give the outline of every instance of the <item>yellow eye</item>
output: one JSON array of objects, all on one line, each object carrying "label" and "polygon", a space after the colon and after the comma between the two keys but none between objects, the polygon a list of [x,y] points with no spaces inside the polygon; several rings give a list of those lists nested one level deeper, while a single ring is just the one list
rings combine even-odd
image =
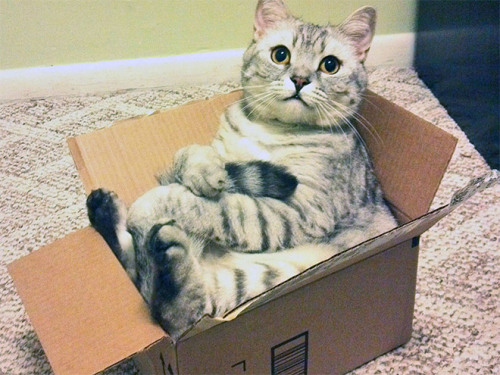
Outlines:
[{"label": "yellow eye", "polygon": [[277,64],[284,65],[289,64],[290,60],[290,53],[288,49],[284,46],[280,45],[280,46],[275,47],[272,49],[271,56],[272,61]]},{"label": "yellow eye", "polygon": [[331,55],[324,57],[319,66],[319,70],[323,72],[324,73],[331,75],[336,73],[340,70],[341,63],[335,56]]}]

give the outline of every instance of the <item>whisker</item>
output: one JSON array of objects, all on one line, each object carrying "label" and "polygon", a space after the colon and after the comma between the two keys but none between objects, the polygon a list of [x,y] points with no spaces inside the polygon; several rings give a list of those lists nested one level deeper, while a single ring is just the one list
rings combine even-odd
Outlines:
[{"label": "whisker", "polygon": [[[263,92],[252,96],[253,101],[248,101],[247,99],[246,105],[243,107],[241,108],[245,109],[249,106],[254,102],[258,102],[262,101],[266,99],[273,94],[269,92]],[[239,100],[242,101],[243,101],[243,99]]]},{"label": "whisker", "polygon": [[[245,105],[245,106],[241,108],[246,110],[248,104],[247,100],[249,99],[242,96],[241,98],[227,105],[226,108],[234,104],[246,103],[247,105]],[[244,88],[240,86],[239,89],[252,88],[264,88],[269,86],[265,84],[261,84],[263,85],[245,86]],[[254,98],[257,98],[266,94],[267,93],[263,92],[261,93],[250,95]]]},{"label": "whisker", "polygon": [[375,109],[380,111],[380,108],[374,103],[370,100],[369,101],[370,94],[366,93],[366,91],[362,93],[361,96],[365,102],[366,101],[369,104]]},{"label": "whisker", "polygon": [[[355,112],[351,115],[353,119],[368,132],[378,144],[383,144],[383,140],[380,135],[377,131],[374,125],[371,124],[365,117],[360,114]],[[347,107],[341,103],[335,102],[334,104],[341,108],[349,108]],[[354,126],[355,125],[351,123],[351,125],[353,125]]]},{"label": "whisker", "polygon": [[336,128],[340,129],[344,138],[348,141],[348,139],[347,135],[343,129],[342,126],[339,126],[338,119],[330,116],[330,111],[327,109],[332,109],[337,112],[338,112],[340,118],[343,119],[343,115],[336,109],[332,107],[330,108],[329,104],[325,102],[319,101],[315,103],[317,104],[317,105],[325,115],[327,120],[329,120],[328,123],[330,131],[333,135],[333,126],[336,126]]},{"label": "whisker", "polygon": [[[314,98],[321,101],[329,106],[331,110],[334,110],[333,106],[338,108],[334,111],[340,116],[341,116],[346,123],[348,125],[359,134],[353,123],[351,121],[349,117],[353,118],[358,124],[368,131],[368,132],[374,139],[377,143],[384,142],[373,125],[364,117],[360,114],[355,112],[349,107],[341,103],[328,101],[328,96],[323,91],[318,89],[314,93]],[[348,113],[348,116],[345,114]]]},{"label": "whisker", "polygon": [[[342,121],[343,119],[343,124],[347,125],[353,132],[356,138],[363,144],[365,148],[367,147],[366,143],[359,133],[356,128],[352,123],[350,119],[342,113],[339,109],[334,107],[331,103],[321,102],[317,103],[322,106],[325,111],[325,107],[331,111],[335,111],[335,112]],[[342,127],[340,125],[340,129],[346,138],[347,141],[347,136],[344,131]],[[338,126],[338,123],[334,124]]]},{"label": "whisker", "polygon": [[[275,93],[271,92],[267,92],[256,100],[255,103],[256,104],[252,110],[248,113],[248,117],[249,116],[255,111],[258,109],[263,109],[269,106],[274,99],[277,95]],[[245,107],[250,106],[250,102],[249,104]]]}]

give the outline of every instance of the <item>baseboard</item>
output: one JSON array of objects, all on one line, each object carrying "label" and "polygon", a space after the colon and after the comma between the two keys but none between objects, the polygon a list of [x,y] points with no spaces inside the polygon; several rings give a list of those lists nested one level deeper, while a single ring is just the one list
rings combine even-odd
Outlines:
[{"label": "baseboard", "polygon": [[412,32],[410,33],[403,33],[375,36],[366,62],[367,66],[382,66],[413,67],[416,38],[416,33]]},{"label": "baseboard", "polygon": [[[241,60],[244,49],[156,58],[150,58],[36,68],[0,70],[0,101],[78,94],[82,94],[136,88],[173,87],[211,83],[218,83],[230,80],[239,80]],[[411,67],[413,63],[415,39],[415,33],[398,34],[375,36],[367,63],[368,66],[394,66]]]}]

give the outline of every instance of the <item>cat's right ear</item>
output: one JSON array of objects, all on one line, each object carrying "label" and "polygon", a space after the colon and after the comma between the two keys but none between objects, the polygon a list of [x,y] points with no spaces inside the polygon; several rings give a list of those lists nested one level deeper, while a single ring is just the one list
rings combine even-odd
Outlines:
[{"label": "cat's right ear", "polygon": [[339,25],[339,29],[347,36],[351,39],[354,44],[359,61],[363,63],[366,59],[374,35],[376,22],[376,10],[368,5],[359,9],[349,16],[343,23]]},{"label": "cat's right ear", "polygon": [[284,0],[259,0],[256,11],[254,23],[254,38],[259,39],[267,30],[278,22],[285,19],[289,17],[290,15],[283,1]]}]

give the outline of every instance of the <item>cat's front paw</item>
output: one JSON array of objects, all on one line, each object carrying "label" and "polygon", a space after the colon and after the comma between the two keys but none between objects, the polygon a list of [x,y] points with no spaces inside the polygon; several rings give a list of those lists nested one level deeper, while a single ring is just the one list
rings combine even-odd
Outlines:
[{"label": "cat's front paw", "polygon": [[196,195],[212,198],[217,196],[228,187],[228,175],[223,161],[215,151],[210,146],[203,146],[193,145],[180,150],[176,156],[174,162],[174,171],[176,178]]},{"label": "cat's front paw", "polygon": [[197,168],[191,170],[183,175],[182,184],[188,188],[194,195],[212,198],[217,196],[226,189],[227,183],[227,173],[224,168],[214,165],[198,165]]}]

